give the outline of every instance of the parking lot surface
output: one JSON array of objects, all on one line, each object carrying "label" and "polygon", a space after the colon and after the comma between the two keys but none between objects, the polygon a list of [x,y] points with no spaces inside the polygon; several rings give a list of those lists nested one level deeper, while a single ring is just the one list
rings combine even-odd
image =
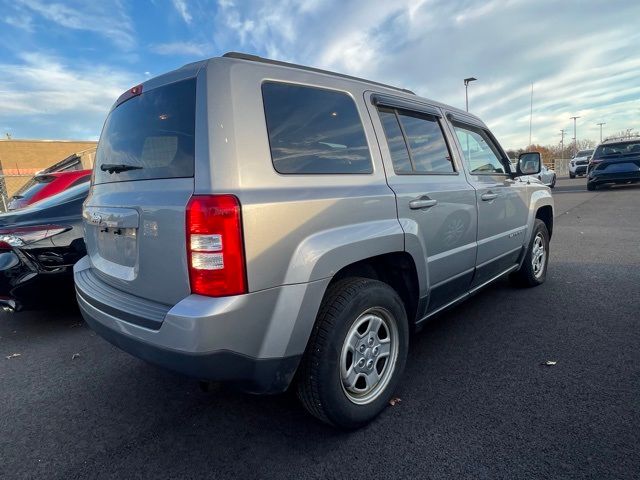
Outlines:
[{"label": "parking lot surface", "polygon": [[638,478],[640,469],[640,186],[623,186],[587,193],[584,179],[560,180],[555,190],[556,215],[547,283],[535,289],[516,289],[503,280],[431,322],[412,340],[407,368],[396,396],[400,399],[368,427],[353,433],[338,432],[309,417],[291,394],[256,398],[221,387],[204,394],[195,382],[151,366],[111,346],[86,327],[76,309],[0,314],[0,478],[359,478]]}]

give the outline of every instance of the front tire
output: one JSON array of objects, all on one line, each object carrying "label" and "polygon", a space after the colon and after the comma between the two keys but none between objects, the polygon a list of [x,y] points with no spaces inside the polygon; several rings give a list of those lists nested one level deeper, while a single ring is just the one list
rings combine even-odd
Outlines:
[{"label": "front tire", "polygon": [[575,179],[576,177],[577,176],[573,173],[571,173],[569,174],[570,178],[571,179]]},{"label": "front tire", "polygon": [[556,183],[556,176],[554,175],[552,179],[552,181],[550,185],[550,188],[553,189],[555,187]]},{"label": "front tire", "polygon": [[324,422],[342,429],[353,429],[363,426],[378,416],[387,405],[399,381],[405,365],[408,348],[408,323],[403,303],[396,291],[384,283],[376,280],[355,277],[341,280],[330,286],[322,302],[319,313],[300,368],[297,384],[297,395],[308,412]]},{"label": "front tire", "polygon": [[549,256],[549,234],[545,224],[541,219],[536,219],[528,249],[521,268],[517,271],[510,275],[510,280],[515,284],[519,286],[531,287],[541,285],[546,280],[546,276]]},{"label": "front tire", "polygon": [[597,189],[597,185],[595,183],[591,182],[587,182],[587,190],[590,191],[595,191]]}]

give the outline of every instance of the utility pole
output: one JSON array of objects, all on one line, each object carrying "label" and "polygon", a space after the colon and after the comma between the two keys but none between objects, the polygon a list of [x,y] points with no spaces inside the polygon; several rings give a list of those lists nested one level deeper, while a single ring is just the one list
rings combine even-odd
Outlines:
[{"label": "utility pole", "polygon": [[564,160],[564,140],[565,130],[563,129],[559,130],[561,131],[561,160]]},{"label": "utility pole", "polygon": [[532,118],[533,98],[533,83],[531,83],[531,87],[530,106],[530,120],[529,143],[529,147],[531,147],[532,143]]},{"label": "utility pole", "polygon": [[574,135],[573,139],[574,143],[574,155],[576,154],[578,150],[577,145],[577,137],[576,120],[582,117],[576,116],[574,116],[569,118],[573,119],[574,127]]},{"label": "utility pole", "polygon": [[465,91],[465,97],[466,109],[467,113],[469,111],[468,100],[468,86],[472,81],[476,81],[477,79],[473,77],[469,77],[464,79]]},{"label": "utility pole", "polygon": [[606,124],[605,122],[600,122],[602,123],[598,123],[596,124],[600,126],[600,143],[602,143],[602,134],[603,130],[602,126]]}]

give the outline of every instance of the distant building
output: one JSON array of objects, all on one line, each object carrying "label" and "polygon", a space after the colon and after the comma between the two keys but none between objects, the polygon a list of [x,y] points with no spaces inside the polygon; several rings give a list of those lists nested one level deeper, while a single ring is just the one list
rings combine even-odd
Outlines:
[{"label": "distant building", "polygon": [[93,141],[51,140],[26,140],[0,139],[0,195],[5,199],[10,197],[36,173],[69,157],[69,169],[85,169],[92,168],[97,142]]}]

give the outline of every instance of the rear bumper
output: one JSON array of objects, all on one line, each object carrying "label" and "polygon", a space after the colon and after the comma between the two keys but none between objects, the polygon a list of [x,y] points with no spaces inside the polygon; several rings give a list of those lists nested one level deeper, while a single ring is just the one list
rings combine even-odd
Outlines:
[{"label": "rear bumper", "polygon": [[201,353],[172,350],[163,346],[142,341],[138,338],[124,334],[116,329],[114,324],[109,325],[99,313],[88,308],[79,298],[81,312],[86,321],[93,330],[115,346],[141,359],[162,367],[197,379],[227,382],[246,392],[263,394],[283,392],[287,389],[295,373],[301,357],[295,356],[281,358],[261,359],[250,357],[232,351],[221,351],[206,353]]},{"label": "rear bumper", "polygon": [[[86,256],[75,266],[76,289],[79,306],[85,320],[97,333],[116,346],[141,359],[197,379],[232,383],[240,389],[253,393],[277,393],[286,390],[294,375],[305,348],[316,314],[318,306],[329,280],[285,286],[233,297],[210,298],[197,295],[190,295],[169,309],[157,328],[150,328],[131,318],[126,306],[130,294],[122,292],[122,301],[112,297],[107,309],[103,303],[95,302],[91,284],[83,281],[78,275],[91,267]],[[136,316],[144,315],[142,309]]]},{"label": "rear bumper", "polygon": [[593,170],[589,173],[588,180],[589,182],[595,184],[622,182],[632,181],[636,182],[640,181],[640,170],[625,172],[603,173],[599,173],[598,170]]}]

